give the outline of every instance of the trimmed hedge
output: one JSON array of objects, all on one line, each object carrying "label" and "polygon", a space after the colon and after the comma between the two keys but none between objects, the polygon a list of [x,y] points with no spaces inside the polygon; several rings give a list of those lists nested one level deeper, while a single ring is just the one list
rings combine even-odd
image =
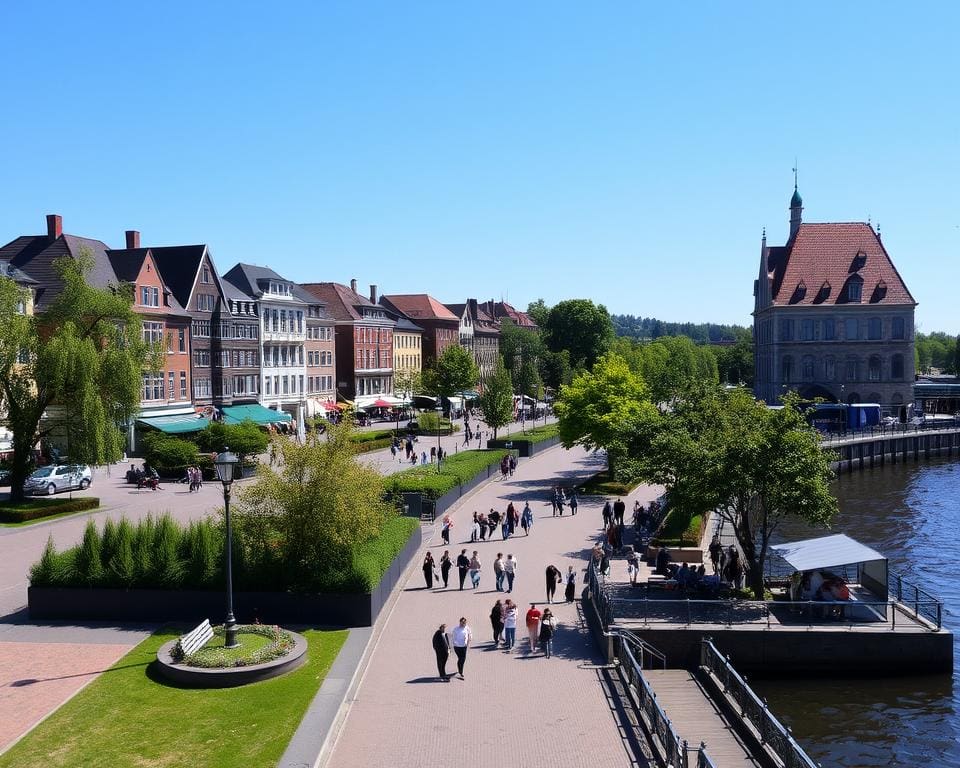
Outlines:
[{"label": "trimmed hedge", "polygon": [[378,450],[389,447],[393,443],[393,438],[381,438],[383,439],[365,441],[354,445],[354,452],[358,454]]},{"label": "trimmed hedge", "polygon": [[497,440],[504,440],[525,441],[536,444],[546,441],[559,436],[559,427],[556,423],[530,428],[526,432],[520,431],[513,432],[505,435],[498,435]]},{"label": "trimmed hedge", "polygon": [[367,591],[371,591],[377,585],[395,557],[403,550],[414,531],[420,524],[419,520],[411,517],[396,516],[388,519],[384,525],[378,538],[370,540],[359,548],[354,555],[354,570],[362,579]]},{"label": "trimmed hedge", "polygon": [[418,492],[431,499],[437,499],[457,486],[468,482],[491,465],[498,464],[509,451],[503,450],[476,450],[462,452],[446,456],[443,461],[439,473],[435,464],[421,465],[394,474],[384,479],[386,493],[394,497],[405,492]]},{"label": "trimmed hedge", "polygon": [[100,499],[95,497],[84,497],[73,499],[59,499],[40,501],[41,500],[30,501],[14,506],[0,506],[0,522],[9,523],[26,522],[56,515],[95,509],[100,506]]},{"label": "trimmed hedge", "polygon": [[391,429],[384,429],[382,430],[376,430],[361,432],[355,432],[350,435],[350,441],[356,443],[361,444],[373,441],[377,441],[385,439],[392,440],[395,431]]}]

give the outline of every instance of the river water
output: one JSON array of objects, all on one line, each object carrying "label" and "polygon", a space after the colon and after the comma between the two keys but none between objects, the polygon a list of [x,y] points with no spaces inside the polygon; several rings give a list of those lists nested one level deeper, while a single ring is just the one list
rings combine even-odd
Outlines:
[{"label": "river water", "polygon": [[[944,624],[955,633],[955,675],[891,677],[879,680],[843,679],[754,680],[753,684],[812,757],[824,766],[846,766],[865,768],[881,766],[960,766],[960,686],[954,685],[960,651],[960,462],[938,461],[925,463],[889,465],[842,476],[834,484],[841,512],[831,527],[872,547],[888,557],[891,568],[945,601]],[[781,536],[785,540],[825,534],[821,531],[793,527]]]}]

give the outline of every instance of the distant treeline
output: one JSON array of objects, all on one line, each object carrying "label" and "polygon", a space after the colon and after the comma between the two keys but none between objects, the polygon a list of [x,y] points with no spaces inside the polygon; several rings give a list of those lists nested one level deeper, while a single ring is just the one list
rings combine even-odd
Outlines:
[{"label": "distant treeline", "polygon": [[686,336],[696,343],[703,343],[751,339],[751,329],[745,326],[708,323],[668,322],[654,318],[638,317],[631,315],[610,315],[616,335],[636,339],[651,339],[675,336]]}]

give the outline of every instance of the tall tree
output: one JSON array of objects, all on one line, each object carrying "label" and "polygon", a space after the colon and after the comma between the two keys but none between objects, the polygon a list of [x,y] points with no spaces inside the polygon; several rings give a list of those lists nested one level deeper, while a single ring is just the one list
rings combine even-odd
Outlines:
[{"label": "tall tree", "polygon": [[540,334],[530,329],[521,327],[505,318],[501,323],[501,331],[499,348],[504,360],[504,365],[511,375],[516,390],[521,367],[524,362],[529,360],[539,365],[545,350]]},{"label": "tall tree", "polygon": [[540,366],[542,373],[542,378],[546,386],[555,391],[559,391],[561,387],[570,383],[573,378],[573,371],[570,360],[570,354],[568,350],[562,350],[558,352],[545,351],[540,360]]},{"label": "tall tree", "polygon": [[433,367],[424,374],[424,383],[427,391],[446,397],[471,389],[476,386],[479,380],[479,370],[470,352],[461,346],[455,345],[447,348],[436,361]]},{"label": "tall tree", "polygon": [[493,430],[495,440],[497,436],[498,429],[510,423],[513,415],[513,391],[510,376],[500,358],[493,373],[486,382],[484,389],[479,398],[479,405],[484,420]]},{"label": "tall tree", "polygon": [[569,350],[571,364],[575,368],[591,368],[599,357],[606,352],[614,337],[613,326],[606,308],[586,299],[572,299],[560,302],[551,309],[544,329],[547,344],[552,351]]},{"label": "tall tree", "polygon": [[536,301],[529,303],[526,312],[541,329],[545,327],[549,316],[550,308],[541,297],[536,300]]},{"label": "tall tree", "polygon": [[394,376],[394,393],[399,396],[408,399],[412,399],[413,395],[421,391],[422,385],[422,376],[420,372],[412,369],[400,369],[395,371]]},{"label": "tall tree", "polygon": [[657,411],[649,401],[647,388],[641,376],[633,372],[622,358],[612,355],[601,358],[591,370],[579,373],[569,385],[563,387],[554,406],[559,420],[559,435],[564,446],[568,448],[579,443],[589,449],[602,448],[607,450],[609,471],[615,475],[618,471],[618,461],[625,456],[628,436],[638,428],[638,424],[654,417]]},{"label": "tall tree", "polygon": [[124,443],[123,427],[133,419],[139,407],[143,367],[159,368],[156,352],[142,340],[140,317],[132,311],[132,296],[129,291],[94,288],[85,279],[94,263],[89,251],[81,252],[76,259],[63,258],[54,265],[64,287],[48,308],[32,317],[19,314],[17,306],[24,294],[10,279],[0,278],[0,395],[14,443],[11,470],[11,501],[18,502],[24,499],[22,487],[29,471],[33,449],[37,440],[53,433],[66,444],[70,461],[97,465],[121,459]]},{"label": "tall tree", "polygon": [[543,383],[536,365],[533,360],[525,360],[522,364],[516,380],[516,390],[518,394],[538,399],[542,398]]},{"label": "tall tree", "polygon": [[768,409],[741,388],[725,392],[715,387],[700,387],[698,392],[676,402],[670,412],[661,414],[655,429],[642,423],[628,449],[645,479],[667,485],[671,504],[681,505],[693,513],[714,510],[733,530],[748,569],[748,584],[756,599],[763,599],[763,574],[771,538],[783,520],[793,516],[813,525],[826,526],[838,510],[828,484],[832,476],[828,456],[821,448],[819,435],[807,422],[795,398],[788,395],[784,409]]}]

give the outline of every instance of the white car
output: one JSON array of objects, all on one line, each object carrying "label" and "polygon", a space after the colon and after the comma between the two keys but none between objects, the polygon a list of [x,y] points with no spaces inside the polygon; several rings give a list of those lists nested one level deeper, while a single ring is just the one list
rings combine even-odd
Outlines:
[{"label": "white car", "polygon": [[35,470],[24,483],[24,491],[29,494],[45,494],[52,495],[60,491],[77,489],[84,490],[89,487],[92,481],[92,473],[88,465],[52,465]]}]

